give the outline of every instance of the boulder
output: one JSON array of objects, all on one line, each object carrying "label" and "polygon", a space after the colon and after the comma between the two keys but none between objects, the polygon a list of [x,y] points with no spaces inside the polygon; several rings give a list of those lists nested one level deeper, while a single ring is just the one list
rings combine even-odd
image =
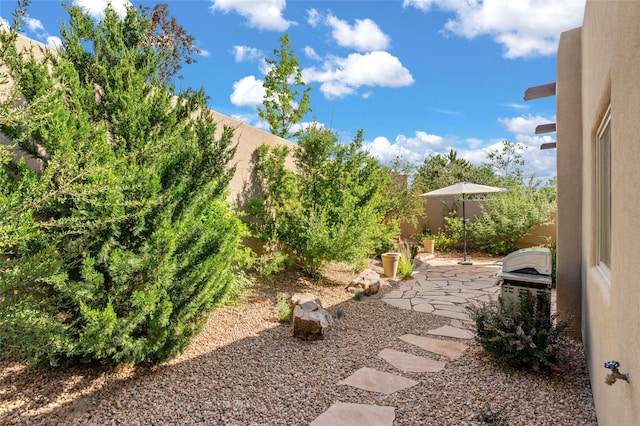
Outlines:
[{"label": "boulder", "polygon": [[364,295],[369,296],[378,293],[380,287],[381,279],[378,273],[371,269],[365,269],[353,280],[347,288],[348,291],[353,292],[356,290],[358,290],[364,293]]},{"label": "boulder", "polygon": [[299,297],[295,299],[301,303],[294,305],[292,317],[292,325],[293,335],[303,340],[310,341],[321,340],[326,337],[333,323],[333,320],[330,313],[321,306],[317,297],[307,294],[296,294],[290,299],[293,300],[298,295],[313,296],[311,297]]},{"label": "boulder", "polygon": [[322,307],[321,301],[318,297],[313,294],[309,293],[295,293],[288,299],[288,303],[290,308],[290,316],[292,319],[294,309],[296,305],[301,305],[307,302],[314,302],[317,306]]}]

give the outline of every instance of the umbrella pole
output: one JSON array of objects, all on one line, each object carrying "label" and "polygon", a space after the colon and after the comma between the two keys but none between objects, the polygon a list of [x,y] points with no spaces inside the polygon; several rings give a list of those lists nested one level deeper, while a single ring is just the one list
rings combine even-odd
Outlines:
[{"label": "umbrella pole", "polygon": [[464,240],[463,257],[463,261],[458,263],[464,265],[470,265],[473,263],[467,261],[467,244],[466,225],[466,221],[465,200],[465,195],[463,192],[462,196],[463,208],[463,230]]}]

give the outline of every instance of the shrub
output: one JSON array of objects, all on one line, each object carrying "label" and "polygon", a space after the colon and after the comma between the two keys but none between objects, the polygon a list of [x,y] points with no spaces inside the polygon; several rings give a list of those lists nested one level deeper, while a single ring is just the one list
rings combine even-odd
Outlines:
[{"label": "shrub", "polygon": [[[41,170],[35,172],[0,155],[0,313],[0,344],[2,355],[37,363],[55,364],[62,360],[123,363],[160,362],[178,354],[203,327],[211,310],[225,302],[239,281],[233,263],[243,227],[225,198],[233,167],[227,167],[234,154],[230,127],[218,133],[202,91],[178,91],[163,71],[170,64],[173,45],[165,49],[147,39],[154,30],[151,17],[130,8],[122,19],[111,7],[98,23],[80,8],[69,5],[70,19],[61,32],[63,49],[40,60],[18,54],[14,40],[7,40],[7,32],[1,31],[2,65],[18,85],[30,112],[28,124],[3,122],[2,129],[23,150],[43,161]],[[172,22],[174,31],[183,29]]]},{"label": "shrub", "polygon": [[411,252],[409,247],[405,243],[401,248],[401,254],[398,265],[398,271],[401,277],[405,279],[408,279],[412,277],[412,274],[415,268],[415,264],[411,257]]},{"label": "shrub", "polygon": [[354,300],[359,301],[363,300],[365,295],[364,296],[364,292],[359,289],[355,289],[354,292]]},{"label": "shrub", "polygon": [[276,301],[277,308],[280,321],[284,322],[288,322],[291,318],[291,307],[289,303],[287,295],[283,293],[278,293]]},{"label": "shrub", "polygon": [[288,268],[292,262],[290,256],[278,250],[266,250],[264,254],[257,257],[254,263],[254,266],[257,272],[263,277],[268,277],[281,272]]},{"label": "shrub", "polygon": [[482,216],[467,226],[469,238],[487,252],[491,254],[506,254],[517,249],[516,243],[518,239],[524,236],[534,227],[548,223],[551,213],[556,209],[555,198],[555,192],[546,190],[538,190],[531,188],[518,188],[506,193],[494,195],[489,206],[483,208]]},{"label": "shrub", "polygon": [[528,292],[521,295],[518,303],[510,303],[501,298],[496,302],[477,307],[469,307],[468,309],[475,324],[477,333],[476,337],[483,349],[500,362],[512,367],[537,369],[554,365],[561,335],[567,328],[567,324],[549,315],[550,301],[548,295],[542,295],[534,296]]},{"label": "shrub", "polygon": [[384,200],[384,191],[390,180],[389,172],[378,161],[362,150],[363,137],[362,132],[348,145],[339,143],[336,134],[315,124],[306,128],[298,140],[298,147],[292,154],[296,164],[296,175],[284,167],[289,153],[286,148],[270,148],[262,145],[257,152],[255,170],[256,189],[261,198],[253,200],[248,206],[253,217],[252,228],[258,238],[276,248],[291,254],[309,276],[317,276],[325,263],[329,261],[352,261],[364,257],[384,247],[399,230],[396,221],[385,219],[389,207]]},{"label": "shrub", "polygon": [[445,229],[439,229],[438,234],[434,236],[434,246],[437,251],[446,252],[459,247],[464,238],[463,231],[463,219],[457,216],[455,212],[451,212],[448,216],[444,217],[444,221]]},{"label": "shrub", "polygon": [[435,236],[434,241],[434,250],[442,252],[447,252],[451,251],[453,244],[453,240],[444,233],[440,233]]}]

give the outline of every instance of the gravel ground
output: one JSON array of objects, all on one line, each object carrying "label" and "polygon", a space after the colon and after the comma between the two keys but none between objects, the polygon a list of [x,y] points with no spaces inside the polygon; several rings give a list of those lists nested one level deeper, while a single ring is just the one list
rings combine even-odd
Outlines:
[{"label": "gravel ground", "polygon": [[[154,367],[85,368],[69,367],[56,370],[34,369],[15,363],[0,363],[0,424],[7,425],[188,425],[307,425],[336,401],[396,406],[395,425],[596,425],[596,420],[582,343],[569,340],[565,342],[561,356],[562,371],[542,374],[502,369],[489,360],[474,341],[459,360],[448,362],[443,372],[427,374],[400,372],[376,355],[381,349],[390,348],[424,356],[424,351],[396,338],[404,334],[423,334],[429,330],[449,323],[448,319],[428,314],[394,308],[381,301],[381,294],[390,290],[395,283],[389,282],[379,294],[356,302],[344,288],[354,275],[346,266],[334,265],[320,283],[313,283],[291,272],[255,285],[238,306],[219,310],[212,314],[204,330],[180,356],[170,362]],[[290,327],[277,321],[276,292],[313,291],[334,315],[338,306],[344,308],[345,316],[336,320],[327,341],[303,342],[291,337]],[[362,366],[397,374],[419,381],[419,385],[388,396],[337,384]],[[430,358],[449,361],[434,354]]]}]

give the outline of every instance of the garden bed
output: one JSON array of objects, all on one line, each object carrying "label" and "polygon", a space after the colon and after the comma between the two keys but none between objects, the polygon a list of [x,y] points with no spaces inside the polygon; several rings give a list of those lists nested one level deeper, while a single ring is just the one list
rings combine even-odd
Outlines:
[{"label": "garden bed", "polygon": [[[297,272],[287,272],[259,282],[244,296],[239,304],[213,313],[203,331],[182,354],[170,362],[154,367],[119,368],[95,367],[66,367],[54,370],[34,369],[15,363],[0,362],[0,424],[124,424],[307,425],[336,401],[396,406],[396,425],[460,425],[464,424],[555,425],[595,425],[596,421],[582,345],[569,339],[563,345],[561,371],[545,373],[504,370],[489,359],[474,341],[459,360],[449,361],[436,355],[430,357],[447,362],[447,367],[439,373],[401,373],[420,384],[388,396],[337,384],[362,366],[397,374],[398,370],[375,355],[383,349],[391,348],[422,356],[420,349],[398,339],[403,334],[420,334],[448,323],[447,319],[429,314],[395,308],[383,303],[380,294],[356,302],[344,289],[354,275],[345,265],[332,265],[319,283],[305,278]],[[277,294],[307,291],[314,292],[334,315],[334,326],[327,341],[303,342],[291,337],[289,325],[279,322],[276,304]],[[346,316],[336,319],[335,313],[339,306]],[[389,291],[393,285],[387,285],[380,292]]]}]

